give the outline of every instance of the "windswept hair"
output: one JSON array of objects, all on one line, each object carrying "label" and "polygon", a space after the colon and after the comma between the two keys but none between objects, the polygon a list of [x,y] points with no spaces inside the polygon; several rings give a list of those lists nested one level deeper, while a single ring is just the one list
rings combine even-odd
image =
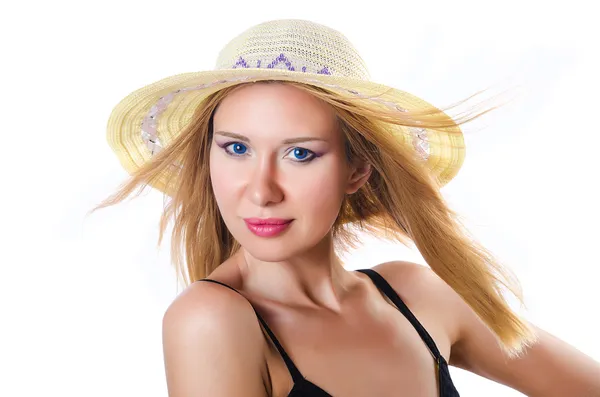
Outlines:
[{"label": "windswept hair", "polygon": [[[362,160],[372,164],[372,175],[356,193],[346,196],[332,230],[337,252],[343,252],[358,245],[361,233],[407,244],[413,242],[431,269],[455,291],[497,336],[504,350],[511,355],[517,354],[534,339],[533,332],[527,323],[511,310],[506,297],[507,292],[523,303],[519,281],[469,234],[456,213],[449,208],[440,192],[440,183],[417,157],[415,152],[392,132],[395,125],[433,129],[451,128],[473,120],[494,109],[466,112],[453,120],[436,108],[419,111],[398,112],[376,105],[369,106],[365,101],[350,99],[320,88],[295,82],[285,82],[305,91],[333,107],[343,133],[348,161]],[[138,196],[144,188],[163,176],[168,168],[178,162],[183,166],[168,182],[169,191],[160,223],[159,246],[169,221],[174,220],[170,254],[179,279],[186,285],[207,276],[241,247],[228,230],[219,212],[211,185],[209,169],[209,154],[213,131],[213,115],[220,102],[231,92],[252,82],[223,89],[208,96],[196,110],[190,122],[172,142],[137,170],[116,192],[91,211],[117,204],[127,198],[138,187]]]}]

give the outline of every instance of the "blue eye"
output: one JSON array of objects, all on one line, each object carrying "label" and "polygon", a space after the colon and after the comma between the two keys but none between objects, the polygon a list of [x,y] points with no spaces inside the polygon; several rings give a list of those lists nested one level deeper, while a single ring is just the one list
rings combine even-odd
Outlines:
[{"label": "blue eye", "polygon": [[[243,155],[247,149],[245,145],[238,142],[234,142],[225,146],[225,150],[228,154],[237,155]],[[233,152],[229,151],[228,148],[232,147]]]},{"label": "blue eye", "polygon": [[295,157],[295,162],[304,163],[308,163],[312,161],[314,159],[319,156],[311,150],[299,147],[296,147],[291,151]]},{"label": "blue eye", "polygon": [[312,152],[307,149],[301,148],[294,148],[293,153],[297,160],[302,161],[308,161],[314,157],[314,152],[312,157],[308,160],[306,160],[307,156],[309,156]]}]

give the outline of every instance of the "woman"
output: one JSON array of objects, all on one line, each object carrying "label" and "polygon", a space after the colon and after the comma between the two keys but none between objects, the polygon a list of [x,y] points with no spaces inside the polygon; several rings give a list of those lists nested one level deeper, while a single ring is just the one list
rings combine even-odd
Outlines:
[{"label": "woman", "polygon": [[[459,396],[449,374],[448,363],[509,386],[531,396],[600,396],[600,366],[587,356],[518,317],[507,304],[503,291],[520,296],[517,281],[483,248],[470,239],[443,200],[439,189],[457,174],[465,154],[460,125],[486,112],[472,113],[456,119],[408,93],[370,82],[362,59],[343,35],[322,25],[300,20],[269,21],[251,28],[232,40],[220,53],[216,70],[173,76],[134,92],[115,108],[109,122],[109,140],[132,179],[98,208],[119,203],[140,186],[150,185],[171,196],[162,218],[160,241],[170,217],[174,220],[172,253],[174,261],[187,286],[164,313],[163,340],[169,396]],[[430,268],[398,260],[353,272],[345,270],[338,253],[357,242],[357,231],[416,245]]]}]

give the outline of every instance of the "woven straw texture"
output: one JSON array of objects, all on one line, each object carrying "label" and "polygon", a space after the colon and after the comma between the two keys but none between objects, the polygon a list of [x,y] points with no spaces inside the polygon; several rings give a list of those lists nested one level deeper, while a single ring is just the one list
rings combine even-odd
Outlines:
[{"label": "woven straw texture", "polygon": [[[313,85],[338,93],[346,97],[368,101],[400,111],[432,108],[431,104],[406,92],[370,81],[366,65],[352,44],[340,33],[326,26],[304,20],[279,20],[266,22],[250,28],[229,42],[220,52],[214,70],[187,73],[170,76],[134,91],[117,104],[108,119],[107,136],[109,144],[126,170],[131,173],[150,159],[152,155],[168,144],[190,121],[195,109],[209,95],[226,87],[246,82],[265,80],[294,81]],[[458,126],[436,130],[417,130],[399,126],[390,126],[403,141],[415,148],[443,186],[456,175],[464,160],[465,150],[462,132]],[[151,185],[155,188],[167,193],[167,182],[172,176],[166,173]],[[171,172],[177,172],[177,167],[172,167]]]}]

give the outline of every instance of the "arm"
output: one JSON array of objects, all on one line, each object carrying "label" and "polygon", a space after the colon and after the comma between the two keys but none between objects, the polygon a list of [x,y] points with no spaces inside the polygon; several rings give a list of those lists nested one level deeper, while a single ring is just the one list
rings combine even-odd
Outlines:
[{"label": "arm", "polygon": [[600,397],[600,364],[558,338],[536,327],[539,340],[528,348],[518,358],[509,358],[501,350],[492,333],[474,313],[466,306],[461,309],[460,338],[452,348],[451,364],[475,373],[513,388],[531,397]]},{"label": "arm", "polygon": [[268,395],[264,381],[266,372],[264,352],[264,339],[255,315],[247,301],[232,291],[227,290],[221,286],[198,281],[187,288],[168,308],[163,318],[163,343],[165,367],[169,397],[235,397],[239,396],[264,397]]},{"label": "arm", "polygon": [[561,340],[536,327],[539,338],[537,343],[528,348],[517,358],[509,358],[501,349],[494,335],[457,293],[427,267],[407,262],[391,262],[375,266],[376,270],[380,271],[398,291],[406,292],[410,301],[431,307],[441,316],[441,321],[447,325],[447,334],[452,346],[449,363],[517,390],[531,397],[600,397],[600,364]]}]

